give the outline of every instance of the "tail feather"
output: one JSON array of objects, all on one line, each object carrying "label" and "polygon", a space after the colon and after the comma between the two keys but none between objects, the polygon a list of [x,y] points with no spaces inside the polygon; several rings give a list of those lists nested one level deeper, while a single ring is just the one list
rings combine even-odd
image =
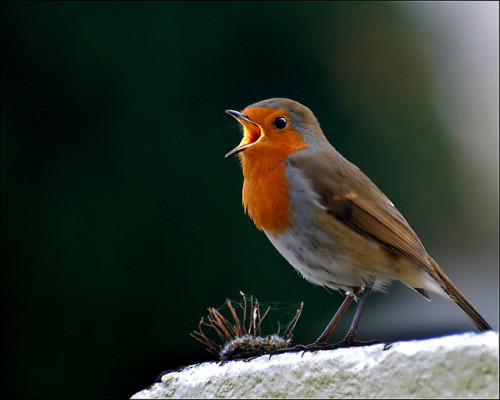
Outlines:
[{"label": "tail feather", "polygon": [[450,297],[468,316],[475,325],[480,331],[492,330],[492,327],[488,323],[475,308],[453,284],[441,269],[438,265],[432,258],[433,257],[428,256],[428,260],[431,264],[434,270],[439,278],[441,287]]}]

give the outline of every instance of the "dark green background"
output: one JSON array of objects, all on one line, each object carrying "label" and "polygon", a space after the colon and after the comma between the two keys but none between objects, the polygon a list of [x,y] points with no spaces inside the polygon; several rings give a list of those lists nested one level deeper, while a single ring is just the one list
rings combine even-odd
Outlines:
[{"label": "dark green background", "polygon": [[[472,245],[481,239],[465,204],[472,200],[456,195],[462,178],[457,174],[458,161],[433,107],[430,94],[429,61],[407,19],[393,3],[224,3],[2,2],[1,110],[2,272],[2,395],[10,397],[127,397],[151,384],[160,371],[210,359],[203,347],[189,336],[209,306],[220,306],[226,297],[238,299],[240,289],[263,300],[306,304],[295,334],[296,342],[311,342],[320,332],[343,297],[309,285],[293,271],[243,213],[240,196],[242,180],[237,160],[222,157],[241,140],[238,125],[223,112],[271,97],[291,97],[313,109],[329,139],[346,157],[363,169],[398,206],[425,243],[436,249],[440,246]],[[422,326],[422,330],[384,330],[378,339],[391,340],[462,331],[472,328],[465,316],[458,326]],[[391,301],[391,296],[375,295],[370,303],[371,312],[384,317],[382,300]],[[360,336],[370,338],[370,326],[361,324]],[[346,320],[334,336],[338,340],[348,324]]]}]

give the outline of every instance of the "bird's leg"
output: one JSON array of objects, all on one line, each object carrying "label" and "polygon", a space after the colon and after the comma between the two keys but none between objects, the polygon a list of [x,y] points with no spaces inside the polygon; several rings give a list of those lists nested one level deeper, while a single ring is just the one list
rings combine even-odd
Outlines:
[{"label": "bird's leg", "polygon": [[328,338],[339,321],[357,294],[360,292],[361,288],[356,286],[346,297],[328,325],[323,332],[314,343],[307,345],[297,345],[291,348],[284,349],[273,352],[273,354],[277,354],[285,352],[310,351],[313,351],[329,349],[333,349],[334,345],[327,343]]},{"label": "bird's leg", "polygon": [[357,332],[357,328],[360,320],[361,315],[366,304],[368,298],[371,292],[372,286],[365,286],[361,299],[358,306],[354,317],[348,332],[343,340],[333,345],[333,349],[344,347],[362,346],[367,345],[378,343],[378,341],[362,342],[356,341],[355,338]]},{"label": "bird's leg", "polygon": [[330,322],[321,335],[317,339],[314,344],[319,344],[326,343],[333,330],[336,326],[343,315],[346,311],[350,304],[361,289],[360,287],[356,287],[348,294],[339,308]]},{"label": "bird's leg", "polygon": [[297,345],[293,347],[275,351],[270,355],[288,352],[309,351],[313,351],[342,348],[343,347],[348,347],[361,346],[375,344],[381,342],[375,341],[361,342],[355,340],[356,333],[360,318],[372,288],[371,286],[365,286],[353,320],[349,329],[345,337],[342,341],[335,344],[329,344],[326,341],[344,313],[345,313],[348,307],[357,294],[361,291],[360,287],[354,288],[351,293],[349,293],[324,331],[314,343],[307,345]]}]

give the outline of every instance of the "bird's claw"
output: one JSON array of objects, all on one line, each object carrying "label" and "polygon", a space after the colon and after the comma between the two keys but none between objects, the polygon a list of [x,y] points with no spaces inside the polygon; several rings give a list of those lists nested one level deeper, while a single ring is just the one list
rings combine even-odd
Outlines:
[{"label": "bird's claw", "polygon": [[273,351],[270,355],[271,356],[276,354],[289,353],[303,352],[303,354],[308,351],[330,350],[334,349],[334,345],[324,342],[315,342],[308,345],[304,345],[300,344],[293,347]]},{"label": "bird's claw", "polygon": [[375,344],[380,344],[381,342],[376,340],[370,341],[358,341],[346,337],[346,338],[339,342],[334,344],[333,349],[343,348],[356,347],[367,346]]},{"label": "bird's claw", "polygon": [[367,346],[375,344],[380,344],[381,342],[375,340],[371,341],[357,341],[351,338],[347,337],[338,343],[332,344],[325,342],[315,342],[308,345],[304,345],[300,344],[293,347],[276,350],[269,354],[270,357],[274,355],[286,353],[294,353],[303,352],[302,357],[305,352],[311,352],[323,350],[334,350],[340,348]]}]

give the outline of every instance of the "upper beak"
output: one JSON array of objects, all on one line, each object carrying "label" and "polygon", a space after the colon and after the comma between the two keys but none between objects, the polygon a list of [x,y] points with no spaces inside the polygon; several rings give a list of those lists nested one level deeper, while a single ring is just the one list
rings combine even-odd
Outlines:
[{"label": "upper beak", "polygon": [[226,110],[225,112],[235,118],[243,125],[244,129],[244,135],[241,141],[238,146],[226,154],[225,158],[238,153],[244,150],[252,145],[260,138],[261,134],[261,130],[260,126],[251,120],[249,118],[247,115],[235,110]]}]

